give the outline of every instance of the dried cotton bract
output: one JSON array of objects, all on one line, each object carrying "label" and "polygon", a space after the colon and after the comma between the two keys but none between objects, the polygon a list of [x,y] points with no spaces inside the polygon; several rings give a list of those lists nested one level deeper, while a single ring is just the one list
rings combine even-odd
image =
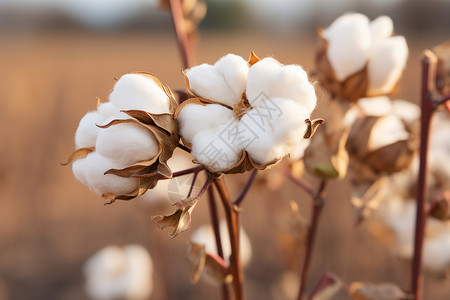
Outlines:
[{"label": "dried cotton bract", "polygon": [[143,194],[146,190],[155,186],[157,181],[162,178],[170,178],[172,174],[166,163],[171,156],[179,140],[177,124],[173,117],[174,107],[173,96],[169,89],[150,73],[133,73],[122,76],[117,82],[110,96],[110,101],[99,105],[95,111],[88,112],[81,120],[75,135],[76,151],[69,157],[69,162],[73,161],[73,173],[78,180],[89,187],[93,191],[111,201],[118,199],[128,200]]},{"label": "dried cotton bract", "polygon": [[187,145],[191,146],[192,154],[198,163],[202,164],[212,172],[229,173],[241,173],[253,168],[263,169],[274,164],[287,155],[294,153],[299,156],[299,150],[303,150],[302,144],[306,142],[304,138],[308,128],[307,122],[317,103],[314,86],[309,82],[306,72],[298,65],[283,65],[271,57],[260,60],[253,54],[249,62],[236,55],[228,54],[212,65],[204,64],[186,70],[187,88],[191,98],[178,107],[176,114],[180,129],[180,134]]},{"label": "dried cotton bract", "polygon": [[404,36],[393,36],[393,22],[388,16],[381,16],[371,22],[364,14],[346,14],[335,20],[327,29],[319,30],[320,43],[316,58],[320,78],[325,87],[333,96],[354,101],[362,97],[384,95],[394,92],[401,77],[408,55],[408,48]]},{"label": "dried cotton bract", "polygon": [[92,299],[100,300],[113,299],[128,299],[133,300],[148,299],[152,292],[153,288],[153,282],[152,278],[153,270],[153,264],[150,256],[146,249],[138,245],[129,245],[122,248],[115,246],[109,246],[102,249],[89,258],[84,265],[83,270],[85,278],[85,290],[88,296]]}]

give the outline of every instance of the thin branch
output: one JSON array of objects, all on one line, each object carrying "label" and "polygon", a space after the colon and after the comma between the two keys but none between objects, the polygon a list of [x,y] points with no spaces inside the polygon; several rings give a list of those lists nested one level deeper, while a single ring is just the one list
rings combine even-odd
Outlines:
[{"label": "thin branch", "polygon": [[245,197],[250,189],[256,177],[258,170],[256,168],[252,170],[250,175],[244,187],[239,195],[233,203],[234,206],[240,206]]},{"label": "thin branch", "polygon": [[184,69],[189,68],[193,66],[194,62],[193,44],[188,35],[186,31],[185,19],[183,13],[181,0],[169,0],[172,19],[175,31]]},{"label": "thin branch", "polygon": [[172,178],[173,178],[186,175],[189,174],[199,172],[205,168],[202,166],[197,166],[195,167],[194,167],[183,170],[176,172],[173,173]]},{"label": "thin branch", "polygon": [[176,146],[179,148],[183,150],[188,153],[191,153],[191,150],[187,147],[180,143]]},{"label": "thin branch", "polygon": [[299,178],[293,176],[292,172],[289,169],[285,168],[287,169],[283,169],[282,171],[286,177],[287,177],[298,186],[304,190],[306,192],[312,197],[315,197],[316,193],[316,191],[305,181]]},{"label": "thin branch", "polygon": [[[217,253],[220,258],[224,259],[223,249],[222,246],[220,230],[219,223],[219,219],[217,211],[216,201],[213,188],[210,186],[208,190],[209,209],[210,213],[212,226],[214,233],[216,245]],[[222,297],[223,300],[229,300],[230,297],[227,284],[224,283],[221,285]]]},{"label": "thin branch", "polygon": [[422,300],[422,285],[423,281],[422,274],[422,261],[423,245],[426,221],[426,214],[425,201],[427,193],[427,180],[426,176],[428,149],[428,145],[431,121],[433,113],[432,91],[434,90],[434,86],[436,71],[437,57],[430,51],[425,51],[422,61],[422,82],[421,105],[421,119],[420,148],[419,159],[420,163],[417,186],[417,205],[415,231],[414,250],[414,254],[412,264],[412,273],[411,284],[412,292],[416,300]]},{"label": "thin branch", "polygon": [[306,286],[308,275],[309,267],[311,260],[314,243],[318,226],[319,220],[323,206],[325,197],[327,181],[323,180],[320,184],[318,191],[314,193],[313,202],[311,222],[308,232],[306,244],[306,248],[302,268],[300,282],[300,286],[298,295],[297,299],[302,300]]},{"label": "thin branch", "polygon": [[224,184],[222,178],[218,178],[214,183],[217,190],[218,190],[224,209],[229,233],[231,249],[230,263],[231,271],[233,277],[233,281],[232,281],[235,300],[244,300],[243,289],[243,276],[241,264],[240,260],[239,241],[238,214],[238,210],[233,209],[231,201]]},{"label": "thin branch", "polygon": [[187,197],[190,197],[191,195],[195,184],[198,176],[198,173],[201,171],[194,171],[194,173],[190,188],[188,193]]}]

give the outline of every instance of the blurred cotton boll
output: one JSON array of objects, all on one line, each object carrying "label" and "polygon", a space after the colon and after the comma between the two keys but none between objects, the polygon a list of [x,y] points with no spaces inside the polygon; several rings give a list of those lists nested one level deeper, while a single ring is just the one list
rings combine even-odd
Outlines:
[{"label": "blurred cotton boll", "polygon": [[[209,225],[204,225],[195,230],[191,236],[191,242],[198,244],[204,245],[206,252],[213,253],[217,253],[215,238],[213,228]],[[248,265],[250,262],[252,254],[252,250],[250,241],[246,233],[241,226],[240,235],[240,250],[241,262],[244,267]],[[225,220],[222,220],[219,225],[223,252],[225,261],[228,262],[231,254],[231,249],[227,225]]]},{"label": "blurred cotton boll", "polygon": [[65,0],[57,2],[66,13],[86,26],[100,28],[107,28],[117,26],[130,19],[139,12],[139,10],[145,2],[141,0],[98,0],[94,1],[84,0]]},{"label": "blurred cotton boll", "polygon": [[92,299],[98,300],[115,299],[131,299],[135,300],[146,299],[151,295],[153,288],[153,283],[152,279],[153,271],[153,264],[150,256],[146,249],[138,245],[128,245],[122,248],[115,246],[109,246],[99,251],[89,258],[84,265],[83,271],[85,278],[85,290],[88,296]]},{"label": "blurred cotton boll", "polygon": [[450,169],[449,165],[450,159],[450,114],[446,111],[441,111],[436,114],[432,122],[429,150],[429,169],[434,175],[446,188],[450,189]]}]

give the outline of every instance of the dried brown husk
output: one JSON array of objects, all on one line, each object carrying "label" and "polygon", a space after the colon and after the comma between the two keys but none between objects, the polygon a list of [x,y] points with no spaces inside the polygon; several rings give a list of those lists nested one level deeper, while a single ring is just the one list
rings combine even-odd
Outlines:
[{"label": "dried brown husk", "polygon": [[333,98],[347,100],[354,102],[361,98],[368,97],[373,97],[396,93],[400,79],[397,81],[392,90],[387,93],[382,93],[368,94],[369,86],[369,80],[368,65],[366,64],[363,69],[349,76],[343,81],[338,80],[327,56],[327,53],[329,45],[328,41],[324,38],[323,29],[319,28],[317,31],[319,38],[315,59],[316,66],[318,71],[318,75],[320,82],[331,95]]},{"label": "dried brown husk", "polygon": [[[233,107],[231,107],[222,103],[200,97],[194,94],[190,87],[189,80],[185,73],[183,72],[185,79],[187,92],[190,98],[186,100],[178,106],[175,112],[175,118],[177,118],[180,112],[186,105],[193,104],[203,105],[204,106],[210,104],[217,104],[225,107],[234,111],[235,108],[238,113],[237,118],[242,117],[242,114],[252,108],[246,97],[244,91],[240,102]],[[204,168],[212,173],[231,174],[244,173],[255,168],[259,170],[263,170],[271,167],[278,163],[281,159],[277,159],[265,164],[259,164],[251,158],[247,151],[243,151],[239,160],[234,166],[218,172],[210,169],[206,166]],[[305,120],[309,126],[308,127],[309,134],[308,138],[312,136],[319,125],[323,123],[323,119],[318,119],[314,120]],[[248,62],[250,66],[256,63],[260,60],[253,51],[250,55]],[[191,145],[182,138],[183,144],[190,149]],[[196,163],[200,162],[194,161]]]},{"label": "dried brown husk", "polygon": [[217,256],[212,254],[205,251],[205,246],[201,244],[191,243],[190,248],[188,254],[191,261],[191,268],[190,275],[192,283],[196,283],[200,278],[201,274],[205,271],[215,280],[219,283],[231,283],[232,279],[232,275],[229,268],[226,265],[223,259]]},{"label": "dried brown husk", "polygon": [[432,51],[437,57],[438,59],[436,71],[436,87],[440,94],[445,95],[450,94],[450,41],[447,41],[433,48]]},{"label": "dried brown husk", "polygon": [[348,292],[351,298],[355,300],[401,300],[414,299],[414,297],[408,294],[396,285],[391,283],[382,283],[378,284],[370,283],[357,282],[353,282],[350,286]]},{"label": "dried brown husk", "polygon": [[[123,169],[111,169],[106,171],[105,174],[111,174],[122,177],[138,178],[138,183],[135,189],[131,192],[127,194],[118,194],[108,193],[101,195],[110,202],[106,204],[110,204],[117,200],[130,200],[143,194],[149,189],[154,188],[160,179],[168,179],[172,177],[172,172],[167,164],[179,142],[178,124],[173,115],[176,108],[176,104],[174,96],[169,87],[159,81],[159,79],[150,73],[142,72],[135,72],[132,74],[137,74],[149,77],[156,82],[169,98],[169,107],[170,113],[158,114],[153,114],[145,111],[137,110],[122,111],[133,118],[123,120],[117,119],[112,121],[108,124],[97,127],[106,128],[119,124],[128,123],[136,124],[146,129],[149,133],[155,137],[159,145],[159,149],[157,155],[149,160],[136,163]],[[72,162],[77,159],[85,158],[90,153],[95,151],[95,147],[76,149],[69,157],[67,164]]]}]

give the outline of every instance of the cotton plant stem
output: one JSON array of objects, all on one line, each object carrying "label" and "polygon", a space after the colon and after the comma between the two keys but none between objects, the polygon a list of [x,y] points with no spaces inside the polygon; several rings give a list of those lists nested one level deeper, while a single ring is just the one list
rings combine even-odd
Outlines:
[{"label": "cotton plant stem", "polygon": [[224,208],[229,234],[231,248],[230,265],[231,271],[233,278],[232,285],[233,283],[234,300],[244,300],[243,285],[243,276],[240,258],[239,243],[239,233],[238,210],[234,208],[222,179],[223,178],[218,178],[214,183],[216,188],[218,192]]},{"label": "cotton plant stem", "polygon": [[[216,201],[213,188],[210,186],[208,189],[208,194],[209,208],[211,219],[212,226],[215,238],[217,253],[220,258],[224,259],[224,257],[221,239],[219,223],[219,219],[217,210]],[[227,284],[223,283],[221,286],[222,300],[229,300],[230,297]]]},{"label": "cotton plant stem", "polygon": [[183,69],[191,68],[194,64],[194,59],[193,44],[186,31],[185,19],[184,18],[182,6],[182,0],[169,0],[171,14],[174,27],[177,39],[178,45],[182,60]]},{"label": "cotton plant stem", "polygon": [[256,177],[258,170],[259,169],[253,169],[244,187],[239,195],[233,203],[233,205],[239,207],[250,189],[256,178]]},{"label": "cotton plant stem", "polygon": [[316,196],[316,192],[315,191],[307,182],[300,178],[294,177],[289,169],[286,169],[282,171],[285,175],[287,177],[294,183],[301,188],[306,192],[312,197],[314,198]]},{"label": "cotton plant stem", "polygon": [[182,176],[193,173],[197,173],[203,170],[205,168],[202,166],[196,166],[198,167],[194,167],[187,169],[176,172],[173,173],[172,178],[173,178],[177,177]]},{"label": "cotton plant stem", "polygon": [[309,266],[311,261],[313,248],[317,230],[321,213],[323,207],[326,190],[327,181],[322,179],[318,190],[315,194],[313,198],[312,214],[311,221],[308,231],[306,244],[306,248],[304,256],[302,268],[301,272],[300,285],[297,300],[303,300],[304,293],[306,286],[308,276]]},{"label": "cotton plant stem", "polygon": [[417,188],[417,205],[415,231],[414,248],[414,252],[412,264],[412,271],[411,286],[413,295],[415,300],[421,300],[423,295],[422,285],[423,285],[422,265],[423,245],[426,222],[426,213],[425,201],[427,194],[427,180],[426,175],[429,137],[430,131],[430,126],[433,113],[433,101],[432,94],[434,90],[437,59],[435,55],[429,51],[425,51],[422,60],[422,81],[421,104],[421,121],[419,163],[420,161]]},{"label": "cotton plant stem", "polygon": [[200,171],[195,171],[193,177],[189,191],[187,197],[189,198],[191,195],[193,191],[195,183],[196,183],[197,178]]}]

